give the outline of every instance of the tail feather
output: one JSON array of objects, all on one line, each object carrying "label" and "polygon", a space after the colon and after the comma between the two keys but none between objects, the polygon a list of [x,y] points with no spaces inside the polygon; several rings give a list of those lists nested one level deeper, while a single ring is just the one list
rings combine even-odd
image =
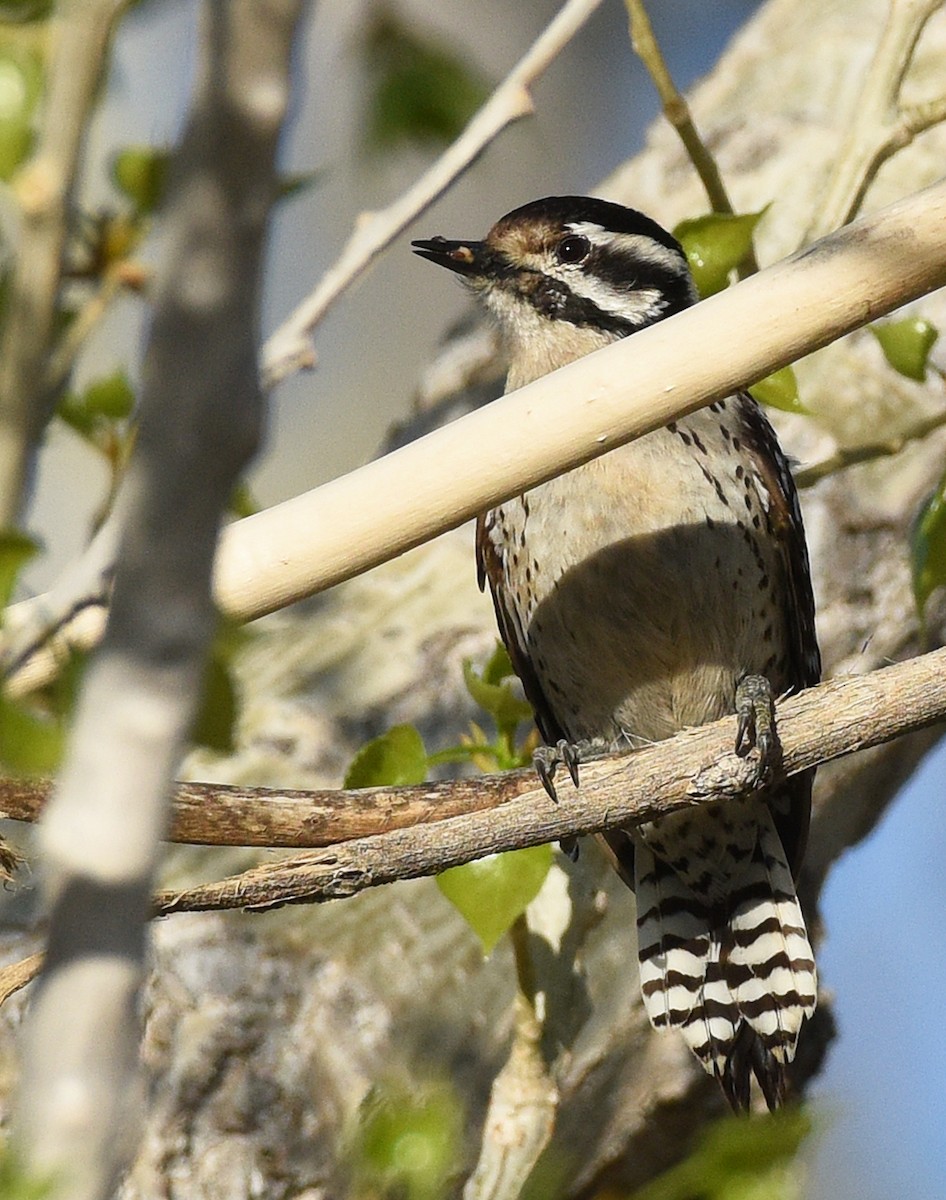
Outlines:
[{"label": "tail feather", "polygon": [[645,844],[635,846],[635,883],[641,987],[645,1009],[655,1028],[679,1028],[706,1070],[719,1076],[734,1043],[739,1024],[739,1014],[721,970],[719,941],[713,934],[709,911],[666,862],[655,857]]},{"label": "tail feather", "polygon": [[635,846],[635,889],[637,896],[640,973],[644,1006],[655,1028],[678,1028],[705,1069],[717,1078],[734,1109],[748,1108],[751,1076],[756,1076],[770,1109],[779,1106],[784,1090],[784,1066],[793,1058],[802,1021],[815,1010],[817,987],[814,959],[781,842],[767,811],[763,808],[755,850],[732,881],[726,905],[696,895],[671,866],[640,841]]},{"label": "tail feather", "polygon": [[815,1009],[817,994],[816,966],[794,885],[779,837],[771,821],[761,823],[757,846],[729,922],[725,962],[726,977],[740,1013],[780,1064],[792,1060],[802,1023]]}]

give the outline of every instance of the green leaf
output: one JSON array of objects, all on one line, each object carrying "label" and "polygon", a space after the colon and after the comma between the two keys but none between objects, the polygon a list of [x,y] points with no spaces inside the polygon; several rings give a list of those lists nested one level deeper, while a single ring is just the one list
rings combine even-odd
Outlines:
[{"label": "green leaf", "polygon": [[232,754],[235,749],[234,730],[239,711],[238,693],[230,664],[219,652],[212,651],[205,668],[201,699],[191,734],[191,742],[220,754]]},{"label": "green leaf", "polygon": [[82,400],[86,409],[90,414],[99,415],[111,420],[121,420],[130,416],[135,406],[135,394],[124,370],[118,370],[111,375],[97,380],[89,385],[83,393]]},{"label": "green leaf", "polygon": [[0,533],[0,619],[2,619],[2,610],[10,601],[16,581],[23,568],[40,550],[40,545],[36,540],[16,530],[7,530]]},{"label": "green leaf", "polygon": [[495,855],[447,870],[437,877],[438,887],[465,919],[482,944],[485,954],[489,955],[499,940],[537,895],[544,882],[552,862],[552,847],[546,845]]},{"label": "green leaf", "polygon": [[730,273],[744,261],[752,246],[753,232],[766,210],[745,214],[712,213],[681,222],[674,231],[674,235],[683,247],[701,297],[705,298],[728,287]]},{"label": "green leaf", "polygon": [[788,412],[807,414],[808,411],[799,396],[797,379],[792,366],[786,366],[757,382],[748,389],[756,401],[765,406]]},{"label": "green leaf", "polygon": [[140,215],[150,215],[160,204],[165,194],[171,154],[168,149],[142,145],[124,147],[114,155],[111,162],[111,176],[116,186],[132,203]]},{"label": "green leaf", "polygon": [[3,0],[0,4],[0,23],[24,23],[32,21],[45,19],[49,14],[52,7],[52,0]]},{"label": "green leaf", "polygon": [[423,36],[405,22],[393,8],[380,5],[364,36],[363,43],[371,84],[365,143],[369,151],[390,150],[403,144],[448,143],[454,139],[489,95],[489,86],[456,53],[437,40]]},{"label": "green leaf", "polygon": [[85,440],[101,451],[113,438],[120,437],[122,432],[115,428],[116,424],[131,417],[134,411],[136,399],[134,391],[125,372],[120,369],[109,376],[91,382],[82,393],[67,392],[61,397],[56,410],[56,415]]},{"label": "green leaf", "polygon": [[20,1162],[8,1145],[0,1149],[0,1195],[5,1200],[41,1200],[63,1194],[63,1190],[55,1185],[53,1177],[49,1176],[43,1177],[31,1172]]},{"label": "green leaf", "polygon": [[344,788],[363,788],[377,786],[399,786],[423,782],[427,773],[427,756],[420,733],[411,725],[400,725],[393,727],[383,734],[364,745],[358,752],[346,772],[344,783]]},{"label": "green leaf", "polygon": [[912,573],[914,596],[918,612],[922,618],[928,598],[937,588],[946,584],[946,475],[937,488],[922,507],[914,523],[911,540]]},{"label": "green leaf", "polygon": [[744,1200],[793,1200],[797,1195],[797,1176],[791,1165],[811,1128],[811,1120],[802,1108],[788,1108],[779,1112],[751,1118],[727,1117],[710,1125],[700,1138],[695,1149],[685,1160],[656,1178],[633,1195],[633,1200]]},{"label": "green leaf", "polygon": [[241,481],[234,489],[229,500],[228,509],[229,514],[237,519],[253,515],[260,510],[260,506],[253,496],[249,486],[245,481]]},{"label": "green leaf", "polygon": [[506,648],[502,642],[497,642],[493,653],[483,669],[481,679],[488,684],[499,684],[504,680],[516,675]]},{"label": "green leaf", "polygon": [[240,711],[240,698],[233,667],[235,657],[251,635],[245,628],[231,620],[221,617],[207,657],[202,684],[202,693],[191,734],[191,741],[218,753],[231,754],[235,749],[235,730]]},{"label": "green leaf", "polygon": [[43,87],[43,65],[41,56],[36,50],[7,41],[0,49],[0,179],[9,180],[29,153],[33,137],[32,120]]},{"label": "green leaf", "polygon": [[359,1190],[359,1194],[402,1198],[406,1200],[438,1200],[448,1194],[447,1179],[456,1169],[461,1146],[463,1115],[455,1092],[445,1087],[428,1087],[420,1093],[399,1089],[389,1089],[383,1093],[373,1092],[363,1106],[359,1128],[353,1152],[355,1173],[370,1187],[369,1193]]},{"label": "green leaf", "polygon": [[[477,675],[470,659],[463,662],[463,674],[466,687],[473,700],[493,718],[500,732],[513,731],[518,724],[532,717],[532,707],[517,695],[510,684],[491,681],[506,678],[498,671],[503,670],[501,660],[497,665],[497,657],[495,653],[481,676]],[[513,674],[510,666],[508,674]]]},{"label": "green leaf", "polygon": [[65,745],[66,723],[58,718],[33,712],[23,704],[0,696],[0,763],[5,771],[18,776],[48,776],[55,773],[60,764]]},{"label": "green leaf", "polygon": [[929,354],[938,338],[938,330],[932,323],[920,318],[911,317],[905,319],[872,325],[868,327],[879,343],[888,363],[898,372],[908,378],[921,382],[926,378]]},{"label": "green leaf", "polygon": [[82,397],[71,391],[63,394],[57,406],[56,415],[80,436],[87,441],[95,442],[95,434],[98,426],[98,422],[95,416],[89,412]]},{"label": "green leaf", "polygon": [[14,700],[0,696],[0,765],[11,774],[22,776],[51,776],[59,769],[86,662],[86,655],[74,651],[62,665],[55,679],[39,693],[26,700]]}]

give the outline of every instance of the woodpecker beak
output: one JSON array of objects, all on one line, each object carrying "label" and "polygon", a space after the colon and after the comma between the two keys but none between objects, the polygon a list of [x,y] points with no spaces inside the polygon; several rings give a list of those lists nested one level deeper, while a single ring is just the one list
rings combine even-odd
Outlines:
[{"label": "woodpecker beak", "polygon": [[484,242],[451,241],[439,236],[429,240],[416,240],[411,243],[415,253],[422,257],[465,276],[492,278],[509,271],[509,266]]}]

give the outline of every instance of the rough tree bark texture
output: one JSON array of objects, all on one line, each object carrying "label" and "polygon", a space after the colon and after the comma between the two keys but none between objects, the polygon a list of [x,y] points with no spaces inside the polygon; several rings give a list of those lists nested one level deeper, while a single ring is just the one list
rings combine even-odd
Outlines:
[{"label": "rough tree bark texture", "polygon": [[[122,1194],[127,1198],[345,1195],[339,1146],[370,1086],[449,1077],[467,1109],[467,1166],[476,1159],[489,1088],[507,1053],[515,974],[506,945],[485,964],[473,937],[428,879],[319,908],[169,919],[157,926],[144,1055],[153,1072],[153,1109],[145,1144]],[[485,659],[495,640],[491,605],[475,591],[471,532],[462,530],[266,624],[246,656],[246,731],[240,755],[212,768],[220,778],[303,787],[336,783],[350,756],[365,739],[402,720],[416,723],[432,748],[454,742],[474,714],[460,684],[462,658]],[[575,1195],[602,1177],[636,1185],[679,1155],[691,1130],[720,1110],[717,1096],[678,1039],[653,1035],[638,1000],[633,901],[589,844],[577,865],[557,865],[531,915],[533,961],[549,1006],[544,1047],[561,1101],[551,1147]],[[711,142],[740,212],[773,204],[758,238],[760,262],[768,263],[797,246],[809,226],[886,11],[886,0],[844,0],[816,6],[772,0],[741,34],[694,99],[694,116]],[[804,495],[827,673],[862,672],[920,649],[910,587],[908,529],[918,506],[942,472],[946,435],[938,433],[895,457],[830,478]],[[803,393],[815,416],[780,422],[787,446],[802,460],[815,461],[834,447],[890,435],[943,404],[942,384],[914,385],[891,373],[870,335],[861,333],[799,367]],[[936,735],[927,732],[821,772],[807,881],[812,896],[837,853],[868,830]],[[701,190],[672,133],[660,125],[644,153],[611,179],[601,193],[641,208],[668,224],[706,209]],[[866,199],[870,209],[941,175],[946,130],[925,135],[885,167]],[[926,30],[908,87],[911,95],[934,95],[946,40],[942,13]],[[245,853],[175,852],[165,879],[171,886],[245,865]],[[0,1013],[2,1062],[8,1064],[22,997]],[[946,304],[937,296],[921,306],[934,322],[946,323]],[[828,1035],[826,1019],[808,1037],[813,1061]],[[190,774],[206,778],[212,765],[194,756]],[[500,370],[481,366],[479,382]]]}]

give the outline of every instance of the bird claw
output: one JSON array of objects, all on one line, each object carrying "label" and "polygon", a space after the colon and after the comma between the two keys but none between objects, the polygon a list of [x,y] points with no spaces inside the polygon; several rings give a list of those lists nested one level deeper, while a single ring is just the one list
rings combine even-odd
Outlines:
[{"label": "bird claw", "polygon": [[533,763],[542,784],[552,801],[557,803],[558,797],[554,781],[556,768],[562,763],[566,766],[575,788],[579,786],[578,766],[580,755],[578,747],[562,739],[554,746],[543,745],[537,748],[533,755]]},{"label": "bird claw", "polygon": [[606,752],[612,747],[602,739],[588,739],[572,743],[564,739],[560,739],[555,746],[542,745],[533,752],[533,763],[544,788],[552,800],[558,802],[558,797],[554,782],[555,769],[560,765],[564,765],[575,788],[580,787],[579,768],[581,763],[598,754]]},{"label": "bird claw", "polygon": [[781,749],[776,728],[773,691],[769,680],[763,676],[750,674],[743,677],[736,688],[736,711],[737,723],[734,753],[743,758],[754,748],[758,751],[759,759],[756,785],[760,786],[771,778],[777,765]]}]

